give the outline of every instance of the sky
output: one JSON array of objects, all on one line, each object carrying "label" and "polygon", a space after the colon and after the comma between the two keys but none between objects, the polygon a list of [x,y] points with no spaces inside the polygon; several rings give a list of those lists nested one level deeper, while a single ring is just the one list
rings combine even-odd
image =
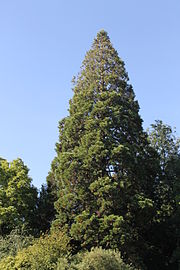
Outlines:
[{"label": "sky", "polygon": [[176,128],[178,137],[180,135],[180,108],[179,104],[180,98],[180,0],[135,0],[85,0],[50,0],[0,0],[0,156],[9,161],[21,157],[30,170],[29,174],[33,180],[33,184],[39,188],[45,182],[52,161],[55,155],[55,144],[58,140],[58,121],[68,115],[69,99],[73,96],[71,80],[79,72],[81,64],[87,51],[89,50],[97,32],[103,29],[107,31],[113,45],[123,60],[140,107],[140,113],[143,121],[144,130],[157,119],[161,119],[165,123]]}]

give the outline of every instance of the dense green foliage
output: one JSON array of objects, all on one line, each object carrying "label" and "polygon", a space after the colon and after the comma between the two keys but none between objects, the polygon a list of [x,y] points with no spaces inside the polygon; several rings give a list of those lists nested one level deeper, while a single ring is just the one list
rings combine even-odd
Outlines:
[{"label": "dense green foliage", "polygon": [[24,248],[28,246],[32,243],[33,239],[34,238],[30,235],[26,235],[28,234],[24,231],[15,229],[16,230],[10,231],[12,232],[4,237],[0,236],[0,260],[5,257],[10,256],[14,256],[18,253],[17,252]]},{"label": "dense green foliage", "polygon": [[1,159],[0,162],[0,235],[5,235],[11,232],[11,230],[17,227],[20,228],[24,227],[25,228],[33,228],[34,226],[33,222],[34,214],[36,210],[37,196],[37,192],[36,188],[31,185],[31,179],[28,175],[28,169],[21,159],[14,160],[10,163],[5,160]]},{"label": "dense green foliage", "polygon": [[61,258],[59,260],[57,265],[57,269],[62,270],[136,270],[132,266],[125,264],[122,259],[119,252],[111,250],[104,250],[101,248],[95,248],[88,252],[84,252],[77,255],[71,257]]},{"label": "dense green foliage", "polygon": [[132,266],[128,265],[123,262],[119,252],[116,252],[112,250],[105,250],[98,248],[93,249],[89,252],[83,252],[77,255],[73,256],[69,256],[68,240],[63,234],[53,235],[41,238],[32,245],[25,249],[23,249],[15,256],[9,256],[4,259],[0,261],[0,269],[9,270],[136,270]]},{"label": "dense green foliage", "polygon": [[36,209],[37,214],[37,218],[36,223],[38,233],[39,232],[45,232],[49,231],[51,224],[51,223],[55,216],[54,201],[55,203],[56,198],[53,194],[52,188],[51,187],[49,183],[47,181],[47,185],[42,185],[37,201],[37,211]]},{"label": "dense green foliage", "polygon": [[69,240],[68,240],[67,236],[62,233],[58,232],[60,233],[54,233],[50,235],[41,236],[39,239],[35,240],[33,244],[28,247],[23,249],[18,252],[16,256],[11,256],[13,255],[8,256],[2,260],[0,262],[0,269],[13,270],[22,270],[20,269],[29,270],[44,270],[57,269],[56,267],[58,259],[68,253],[68,244]]},{"label": "dense green foliage", "polygon": [[31,179],[28,175],[28,169],[20,158],[10,163],[0,157],[0,269],[7,270],[18,270],[22,269],[39,270],[119,270],[141,269],[146,270],[180,270],[180,141],[171,127],[158,120],[151,127],[146,133],[142,127],[142,120],[139,114],[139,106],[132,87],[128,81],[128,77],[124,64],[113,47],[106,32],[100,31],[94,41],[91,49],[87,53],[78,76],[74,80],[74,94],[69,107],[69,115],[59,122],[59,140],[56,146],[57,154],[52,163],[50,172],[47,177],[47,184],[43,185],[39,193],[31,183]]},{"label": "dense green foliage", "polygon": [[152,261],[162,269],[178,269],[178,263],[180,265],[179,240],[180,238],[180,170],[180,140],[176,136],[175,132],[170,126],[166,125],[161,121],[157,121],[151,125],[151,129],[149,131],[149,139],[151,144],[157,152],[159,157],[161,168],[158,179],[154,185],[154,199],[156,206],[157,210],[157,214],[154,218],[155,222],[149,231],[151,237],[150,241],[156,252],[150,253]]},{"label": "dense green foliage", "polygon": [[128,82],[128,76],[124,68],[124,64],[113,47],[106,32],[100,31],[93,43],[91,50],[87,53],[80,72],[74,86],[74,95],[70,103],[69,116],[62,120],[59,125],[60,134],[57,146],[57,156],[53,163],[54,173],[59,191],[57,201],[55,205],[58,215],[53,227],[66,228],[75,246],[89,249],[94,246],[101,246],[105,248],[118,248],[126,259],[135,262],[140,258],[136,255],[142,250],[142,246],[147,245],[143,241],[148,225],[152,221],[154,213],[154,207],[151,188],[157,175],[158,162],[155,151],[149,145],[146,134],[142,128],[142,121],[139,115],[139,106],[134,94],[132,87]]},{"label": "dense green foliage", "polygon": [[51,188],[49,183],[47,186],[42,186],[39,195],[37,190],[31,183],[32,179],[28,175],[29,170],[21,159],[16,159],[9,163],[7,160],[1,158],[0,161],[0,236],[4,236],[8,234],[15,229],[22,229],[34,235],[38,235],[42,232],[47,231],[50,227],[51,222],[54,217],[55,213],[54,206],[54,197],[51,193]]}]

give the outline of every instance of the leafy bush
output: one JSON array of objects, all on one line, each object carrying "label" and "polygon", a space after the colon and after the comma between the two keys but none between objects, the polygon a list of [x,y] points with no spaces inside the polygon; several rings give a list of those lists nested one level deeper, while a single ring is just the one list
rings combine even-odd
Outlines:
[{"label": "leafy bush", "polygon": [[3,258],[0,262],[0,269],[7,270],[15,270],[14,265],[15,259],[16,258],[10,255],[8,256]]},{"label": "leafy bush", "polygon": [[132,266],[128,265],[123,262],[119,252],[118,252],[111,250],[104,250],[101,248],[95,248],[88,252],[84,252],[86,253],[79,254],[73,257],[68,261],[67,257],[66,260],[65,258],[59,259],[57,266],[57,270],[135,270]]},{"label": "leafy bush", "polygon": [[85,253],[82,260],[78,267],[78,270],[132,270],[133,268],[131,266],[127,265],[123,262],[119,252],[116,252],[112,250],[104,250],[100,248],[94,248],[96,249],[92,249],[91,252]]},{"label": "leafy bush", "polygon": [[56,269],[57,262],[60,257],[65,255],[68,251],[69,249],[68,244],[69,240],[66,235],[60,232],[56,233],[53,233],[49,235],[41,236],[39,239],[35,240],[33,244],[26,248],[25,248],[18,252],[15,258],[11,256],[7,257],[4,259],[0,261],[0,269],[13,270],[51,270]]},{"label": "leafy bush", "polygon": [[5,257],[9,256],[14,256],[18,253],[17,252],[26,247],[29,246],[33,239],[34,238],[30,235],[26,235],[26,231],[16,229],[12,231],[10,231],[12,232],[8,235],[4,237],[2,236],[0,236],[0,260]]},{"label": "leafy bush", "polygon": [[119,252],[111,250],[104,250],[101,248],[94,248],[89,252],[82,252],[76,255],[72,256],[70,254],[69,239],[64,233],[60,232],[54,232],[49,235],[45,235],[33,241],[31,245],[19,251],[16,256],[10,255],[1,259],[0,264],[0,269],[7,270],[135,270],[132,266],[128,265],[123,262]]}]

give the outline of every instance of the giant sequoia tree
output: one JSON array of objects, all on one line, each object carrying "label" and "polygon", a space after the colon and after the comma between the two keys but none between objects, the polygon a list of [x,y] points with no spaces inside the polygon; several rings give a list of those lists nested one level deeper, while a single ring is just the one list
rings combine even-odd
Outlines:
[{"label": "giant sequoia tree", "polygon": [[100,31],[94,41],[91,49],[86,55],[79,74],[74,83],[74,96],[70,101],[69,116],[59,122],[59,141],[56,146],[57,156],[54,161],[51,174],[56,182],[58,193],[58,199],[56,203],[57,216],[54,226],[66,229],[76,244],[86,248],[98,245],[108,248],[118,248],[122,253],[124,258],[128,257],[135,261],[138,253],[146,244],[143,239],[148,226],[150,226],[154,210],[152,198],[152,187],[156,174],[154,154],[147,141],[147,136],[142,127],[142,121],[139,114],[139,106],[132,88],[128,81],[128,76],[122,61],[113,47],[106,32]]}]

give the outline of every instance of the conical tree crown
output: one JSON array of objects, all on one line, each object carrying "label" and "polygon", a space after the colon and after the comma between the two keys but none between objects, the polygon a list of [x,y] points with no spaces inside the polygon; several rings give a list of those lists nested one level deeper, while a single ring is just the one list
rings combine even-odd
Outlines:
[{"label": "conical tree crown", "polygon": [[[62,165],[62,154],[68,157],[66,162],[70,162],[63,173],[67,174],[67,171],[76,163],[77,166],[82,168],[89,167],[99,172],[99,176],[106,175],[112,176],[112,173],[119,173],[119,167],[123,168],[118,159],[117,155],[129,152],[129,158],[139,154],[140,148],[144,142],[144,135],[141,125],[142,121],[138,113],[139,109],[138,103],[134,99],[135,96],[131,86],[127,83],[128,77],[124,67],[124,64],[113,47],[106,32],[102,31],[97,34],[97,38],[95,39],[91,50],[87,53],[82,65],[81,71],[75,83],[73,99],[70,102],[69,116],[60,122],[60,143],[57,147],[57,151],[60,156],[59,160]],[[72,176],[70,172],[67,180],[67,175],[64,179],[69,181]],[[78,151],[78,163],[75,155]],[[134,153],[130,153],[132,149]]]},{"label": "conical tree crown", "polygon": [[[122,235],[126,235],[125,232],[133,222],[135,211],[139,211],[139,201],[145,201],[144,208],[147,202],[146,200],[148,180],[144,173],[146,167],[147,157],[149,156],[147,139],[142,127],[142,121],[139,115],[139,106],[134,94],[132,87],[128,82],[128,76],[125,70],[124,64],[113,47],[107,34],[105,31],[100,31],[94,41],[91,49],[86,55],[82,65],[81,70],[74,83],[74,95],[70,103],[69,116],[61,121],[59,127],[60,134],[57,146],[57,156],[53,164],[54,172],[59,192],[56,207],[58,214],[55,224],[61,227],[66,227],[74,240],[78,240],[80,244],[89,247],[95,244],[117,247],[120,244]],[[149,165],[149,177],[153,178],[151,170]]]}]

